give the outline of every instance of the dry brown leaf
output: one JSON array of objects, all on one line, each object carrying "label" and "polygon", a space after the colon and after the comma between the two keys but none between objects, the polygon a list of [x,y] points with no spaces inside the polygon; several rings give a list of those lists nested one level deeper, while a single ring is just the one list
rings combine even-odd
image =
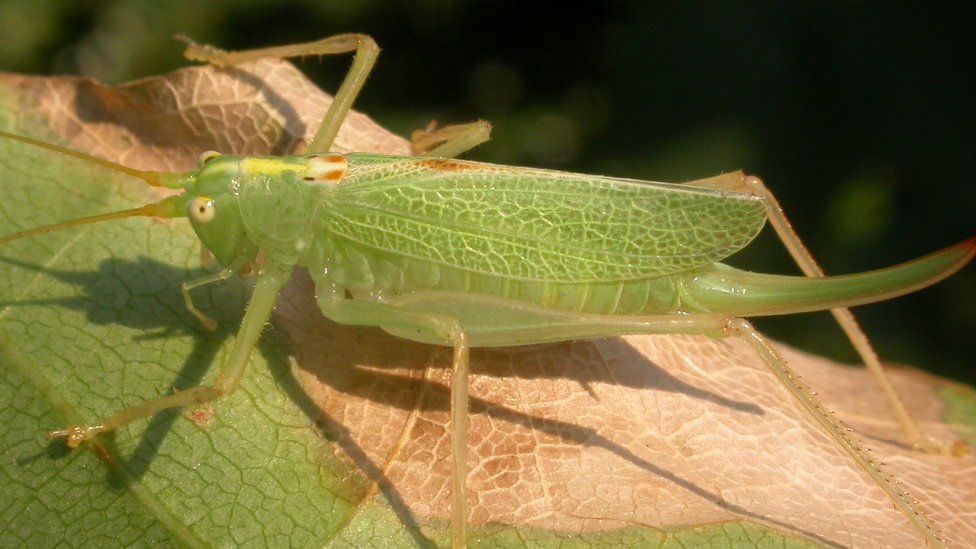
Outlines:
[{"label": "dry brown leaf", "polygon": [[[742,341],[690,336],[636,336],[512,350],[474,350],[472,357],[470,450],[468,488],[472,540],[553,540],[608,533],[605,539],[730,544],[735,537],[720,534],[742,524],[758,525],[756,543],[780,543],[768,533],[825,545],[915,547],[925,543],[906,517],[798,407],[752,351]],[[292,371],[303,389],[298,406],[316,422],[308,427],[329,442],[308,450],[336,453],[312,458],[330,464],[336,455],[365,477],[351,480],[351,516],[368,513],[377,501],[389,506],[407,531],[416,526],[411,542],[441,541],[449,513],[448,350],[402,341],[378,330],[343,327],[324,320],[313,303],[311,281],[300,272],[281,296],[275,322],[289,343]],[[265,61],[224,71],[197,67],[111,89],[82,78],[0,77],[0,127],[35,135],[141,169],[191,170],[200,152],[211,149],[242,154],[279,154],[295,151],[311,135],[330,100],[286,62]],[[955,547],[973,545],[976,538],[976,458],[930,456],[908,449],[879,391],[867,373],[780,346],[789,363],[836,413],[854,428],[895,477],[902,480],[923,511]],[[956,441],[940,393],[950,384],[914,370],[900,369],[891,374],[908,407],[930,435],[945,445]],[[408,144],[356,113],[340,133],[337,149],[407,154]],[[213,406],[217,419],[228,402]],[[681,538],[691,531],[704,537]]]}]

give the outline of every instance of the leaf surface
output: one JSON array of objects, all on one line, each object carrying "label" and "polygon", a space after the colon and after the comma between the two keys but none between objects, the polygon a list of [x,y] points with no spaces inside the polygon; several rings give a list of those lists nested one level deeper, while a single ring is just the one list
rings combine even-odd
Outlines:
[{"label": "leaf surface", "polygon": [[[132,219],[13,242],[0,250],[0,437],[0,545],[331,545],[422,546],[447,543],[449,509],[448,408],[449,350],[398,340],[377,330],[338,326],[320,317],[307,274],[295,273],[238,392],[208,408],[163,413],[73,452],[43,433],[76,422],[91,422],[169,391],[212,381],[249,295],[249,280],[238,280],[195,292],[198,305],[221,321],[218,332],[206,333],[183,307],[179,284],[203,274],[197,243],[187,222]],[[922,540],[906,518],[799,409],[744,343],[687,336],[654,336],[577,342],[520,350],[475,350],[472,355],[469,501],[473,546],[612,545],[850,545],[919,546]],[[232,69],[193,68],[111,89],[85,79],[0,76],[0,127],[144,169],[188,170],[203,150],[253,154],[281,154],[301,148],[330,100],[287,63],[267,61]],[[949,540],[962,547],[976,538],[976,458],[928,456],[908,450],[878,391],[865,372],[784,348],[788,361],[835,411],[856,429]],[[101,167],[0,140],[0,223],[3,233],[148,202],[155,192]],[[893,378],[914,414],[938,441],[973,440],[975,392],[909,369],[899,369]],[[340,132],[337,150],[406,153],[407,144],[358,114]]]}]

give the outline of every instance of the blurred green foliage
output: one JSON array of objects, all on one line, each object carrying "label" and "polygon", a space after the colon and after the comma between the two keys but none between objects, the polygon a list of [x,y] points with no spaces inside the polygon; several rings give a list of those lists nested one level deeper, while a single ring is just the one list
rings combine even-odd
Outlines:
[{"label": "blurred green foliage", "polygon": [[[972,236],[976,223],[976,191],[971,183],[974,137],[971,30],[964,10],[922,3],[774,2],[595,2],[578,9],[554,2],[303,0],[242,0],[221,2],[0,0],[0,69],[39,74],[84,74],[112,84],[185,66],[173,36],[177,32],[230,49],[308,40],[350,30],[373,34],[385,51],[357,107],[402,135],[435,119],[447,123],[485,117],[495,125],[493,141],[471,154],[476,159],[647,179],[680,181],[740,168],[762,177],[777,194],[801,235],[830,274],[877,268],[912,258]],[[857,313],[885,359],[908,363],[972,383],[976,338],[976,268],[971,267],[934,288],[888,303],[861,308]],[[774,336],[814,352],[853,362],[856,358],[826,314],[760,320],[759,326]],[[756,270],[795,273],[789,259],[769,234],[731,261]],[[304,69],[327,89],[334,89],[349,61],[345,59],[304,60]]]}]

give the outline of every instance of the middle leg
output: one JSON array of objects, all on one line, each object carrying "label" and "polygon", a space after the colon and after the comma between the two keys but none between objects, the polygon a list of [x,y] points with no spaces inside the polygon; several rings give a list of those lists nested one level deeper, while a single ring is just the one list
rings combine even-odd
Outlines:
[{"label": "middle leg", "polygon": [[440,128],[436,128],[436,122],[432,122],[426,129],[414,131],[411,137],[411,149],[413,154],[419,156],[443,158],[454,158],[468,151],[490,139],[491,126],[487,121],[479,120],[471,123],[446,126]]},{"label": "middle leg", "polygon": [[469,345],[467,335],[457,320],[438,314],[409,311],[383,303],[341,298],[343,292],[335,287],[330,290],[318,290],[318,302],[323,313],[329,319],[342,324],[387,327],[396,327],[427,334],[454,348],[450,389],[450,429],[452,474],[450,483],[451,501],[451,528],[452,548],[462,548],[466,546],[466,531],[467,513],[466,500],[467,456],[469,413],[468,379],[469,363]]},{"label": "middle leg", "polygon": [[[396,305],[362,303],[355,305],[360,311],[344,318],[351,323],[377,325],[396,335],[423,342],[449,343],[450,339],[442,326],[435,340],[425,336],[418,328],[418,319],[428,324],[447,314],[465,327],[467,340],[477,346],[504,346],[592,337],[603,337],[626,334],[693,333],[722,337],[733,335],[743,337],[798,404],[818,425],[888,497],[894,506],[907,516],[914,526],[936,546],[942,545],[940,536],[891,478],[823,407],[811,391],[803,385],[765,338],[745,320],[714,314],[635,316],[598,315],[560,311],[485,295],[430,291],[416,293],[396,301]],[[382,307],[388,312],[378,309],[368,311],[368,307]],[[456,365],[460,361],[456,345]]]}]

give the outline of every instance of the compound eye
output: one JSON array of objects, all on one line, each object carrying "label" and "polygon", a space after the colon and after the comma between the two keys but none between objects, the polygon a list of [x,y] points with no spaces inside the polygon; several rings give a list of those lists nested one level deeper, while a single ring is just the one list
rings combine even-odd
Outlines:
[{"label": "compound eye", "polygon": [[200,196],[191,200],[188,206],[188,214],[192,221],[199,223],[208,223],[214,218],[216,211],[215,205],[212,198],[204,196]]},{"label": "compound eye", "polygon": [[221,156],[221,153],[214,151],[205,151],[199,156],[198,161],[198,166],[202,168],[205,164],[217,157]]}]

